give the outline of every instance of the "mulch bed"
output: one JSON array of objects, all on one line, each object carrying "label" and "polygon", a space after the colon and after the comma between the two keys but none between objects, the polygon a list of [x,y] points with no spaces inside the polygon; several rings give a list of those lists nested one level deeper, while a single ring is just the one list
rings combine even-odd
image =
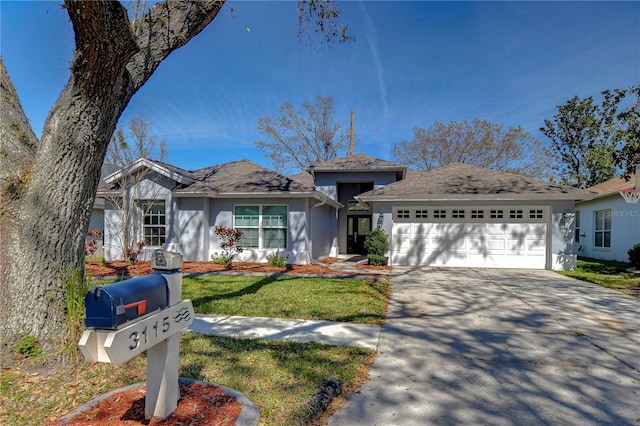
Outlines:
[{"label": "mulch bed", "polygon": [[201,383],[180,383],[180,398],[176,409],[165,421],[159,418],[145,419],[145,398],[146,386],[142,386],[117,393],[105,399],[93,407],[72,417],[66,424],[59,420],[47,425],[52,426],[64,425],[73,426],[101,425],[100,426],[141,425],[175,426],[180,425],[207,426],[220,425],[235,425],[236,420],[240,414],[242,405],[232,396],[226,394],[219,387]]},{"label": "mulch bed", "polygon": [[[269,267],[265,264],[258,263],[242,262],[234,263],[232,268],[228,271],[224,266],[211,262],[184,262],[182,272],[186,274],[191,273],[222,272],[226,271],[235,272],[248,272],[298,274],[344,274],[344,271],[336,270],[326,266],[316,264],[302,265],[290,265],[286,268]],[[123,261],[110,261],[106,262],[98,261],[88,261],[86,264],[86,272],[89,277],[108,277],[144,275],[153,272],[149,261],[139,261],[134,264],[129,264]],[[358,265],[358,269],[360,269],[362,274],[372,274],[388,272],[391,268],[388,266],[380,266]],[[327,260],[323,259],[328,265],[335,262],[332,257]]]}]

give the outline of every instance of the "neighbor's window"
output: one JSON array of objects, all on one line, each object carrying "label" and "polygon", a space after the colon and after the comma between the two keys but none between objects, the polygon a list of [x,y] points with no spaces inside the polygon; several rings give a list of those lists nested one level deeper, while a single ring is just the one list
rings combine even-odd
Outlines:
[{"label": "neighbor's window", "polygon": [[605,210],[601,210],[594,212],[595,218],[595,241],[594,243],[595,247],[607,248],[611,247],[611,212],[610,208]]},{"label": "neighbor's window", "polygon": [[240,242],[240,246],[246,248],[278,248],[285,249],[287,242],[287,206],[260,205],[248,206],[239,205],[234,207],[234,228],[243,231],[243,236]]},{"label": "neighbor's window", "polygon": [[575,225],[574,238],[574,242],[579,243],[580,241],[580,210],[576,210],[575,213]]},{"label": "neighbor's window", "polygon": [[165,200],[160,201],[154,201],[142,202],[140,205],[143,211],[144,218],[143,221],[143,230],[145,245],[148,246],[160,246],[164,245],[166,238],[166,219]]}]

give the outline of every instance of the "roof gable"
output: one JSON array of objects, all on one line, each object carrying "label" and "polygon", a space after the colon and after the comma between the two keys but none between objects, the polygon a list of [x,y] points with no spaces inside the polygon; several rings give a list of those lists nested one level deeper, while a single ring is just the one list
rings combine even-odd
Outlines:
[{"label": "roof gable", "polygon": [[624,189],[634,189],[636,176],[633,173],[628,181],[621,177],[616,177],[596,185],[587,188],[588,191],[593,192],[601,196],[612,194]]},{"label": "roof gable", "polygon": [[581,199],[590,198],[591,194],[587,191],[567,186],[544,181],[520,175],[496,171],[476,166],[460,163],[454,163],[426,172],[412,170],[408,173],[406,179],[362,194],[358,197],[364,201],[387,199],[411,199],[415,200],[448,198],[453,199],[476,198],[503,199],[512,198],[548,198]]},{"label": "roof gable", "polygon": [[363,154],[353,154],[348,156],[322,162],[306,167],[305,171],[322,172],[358,172],[381,171],[398,171],[405,172],[406,166],[373,157]]},{"label": "roof gable", "polygon": [[112,173],[104,178],[105,183],[108,185],[112,185],[124,177],[141,171],[145,169],[153,171],[183,185],[188,185],[194,182],[194,180],[190,172],[165,163],[144,158],[140,158],[131,164]]}]

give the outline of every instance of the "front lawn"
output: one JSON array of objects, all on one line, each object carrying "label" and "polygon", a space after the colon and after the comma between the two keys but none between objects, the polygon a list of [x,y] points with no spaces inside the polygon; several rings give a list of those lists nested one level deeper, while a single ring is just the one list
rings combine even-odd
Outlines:
[{"label": "front lawn", "polygon": [[630,263],[623,262],[602,260],[587,258],[579,258],[577,262],[577,269],[573,271],[560,271],[561,274],[581,280],[597,284],[604,287],[616,290],[629,295],[640,297],[640,275],[626,272],[626,269],[632,267]]},{"label": "front lawn", "polygon": [[367,280],[294,277],[283,276],[269,277],[216,275],[200,275],[183,278],[183,299],[191,299],[196,313],[226,315],[311,319],[378,324],[382,324],[390,284],[384,280],[376,282]]}]

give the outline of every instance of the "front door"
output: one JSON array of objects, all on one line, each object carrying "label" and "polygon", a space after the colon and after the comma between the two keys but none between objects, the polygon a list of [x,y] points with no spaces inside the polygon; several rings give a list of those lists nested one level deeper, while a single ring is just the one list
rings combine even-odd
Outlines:
[{"label": "front door", "polygon": [[347,233],[347,254],[365,254],[364,243],[366,237],[371,230],[372,218],[371,216],[348,216]]}]

